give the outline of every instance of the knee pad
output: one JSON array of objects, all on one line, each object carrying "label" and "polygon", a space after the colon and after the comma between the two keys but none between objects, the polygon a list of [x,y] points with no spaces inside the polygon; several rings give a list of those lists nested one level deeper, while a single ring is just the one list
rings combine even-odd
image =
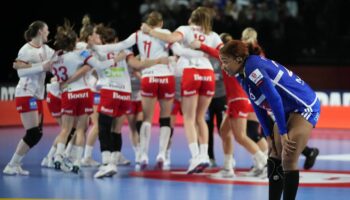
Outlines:
[{"label": "knee pad", "polygon": [[170,123],[170,117],[165,117],[167,118],[161,118],[159,119],[160,127],[166,126],[170,127],[171,126]]},{"label": "knee pad", "polygon": [[23,137],[23,141],[31,148],[37,144],[40,140],[43,134],[41,133],[43,132],[41,132],[39,127],[34,127],[30,129],[29,129],[26,131],[26,135]]},{"label": "knee pad", "polygon": [[267,164],[268,170],[268,177],[270,181],[276,181],[274,182],[280,181],[284,178],[284,174],[283,169],[281,164],[281,160],[271,157],[269,157],[268,160]]},{"label": "knee pad", "polygon": [[248,120],[247,123],[247,133],[248,137],[256,143],[260,141],[261,138],[262,140],[262,136],[259,133],[259,123],[255,121],[252,121]]},{"label": "knee pad", "polygon": [[139,135],[140,133],[141,127],[143,122],[141,121],[136,121],[136,129],[138,133]]},{"label": "knee pad", "polygon": [[107,115],[101,114],[100,112],[98,120],[99,125],[98,126],[99,134],[98,134],[100,142],[100,147],[101,151],[110,151],[111,145],[111,140],[110,135],[111,131],[112,123],[113,118]]}]

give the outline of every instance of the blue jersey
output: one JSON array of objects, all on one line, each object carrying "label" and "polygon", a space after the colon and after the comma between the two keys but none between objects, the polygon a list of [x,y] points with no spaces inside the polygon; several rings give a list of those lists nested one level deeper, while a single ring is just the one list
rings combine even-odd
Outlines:
[{"label": "blue jersey", "polygon": [[268,124],[268,110],[274,114],[280,135],[281,134],[287,133],[287,122],[289,113],[294,112],[299,113],[314,126],[318,120],[320,109],[320,103],[314,91],[303,80],[280,64],[272,60],[259,56],[252,55],[246,58],[244,66],[244,75],[243,86],[251,101],[255,111],[264,131],[264,133],[268,135],[272,133],[272,129]]}]

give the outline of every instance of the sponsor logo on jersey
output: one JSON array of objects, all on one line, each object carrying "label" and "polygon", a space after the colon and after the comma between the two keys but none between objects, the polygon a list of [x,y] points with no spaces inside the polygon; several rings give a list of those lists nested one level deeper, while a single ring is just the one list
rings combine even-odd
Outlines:
[{"label": "sponsor logo on jersey", "polygon": [[255,69],[249,76],[249,79],[254,83],[257,85],[260,85],[262,81],[263,76],[259,69]]},{"label": "sponsor logo on jersey", "polygon": [[68,93],[68,99],[81,99],[88,98],[89,96],[88,92],[83,92],[85,93]]},{"label": "sponsor logo on jersey", "polygon": [[126,101],[131,99],[130,95],[121,95],[118,93],[117,92],[113,92],[113,99],[119,99],[125,101]]},{"label": "sponsor logo on jersey", "polygon": [[201,76],[197,74],[194,74],[194,80],[199,81],[206,81],[210,82],[213,81],[212,78],[212,76]]},{"label": "sponsor logo on jersey", "polygon": [[169,82],[168,78],[162,78],[154,77],[150,77],[149,79],[149,83],[155,83],[164,84],[168,84]]}]

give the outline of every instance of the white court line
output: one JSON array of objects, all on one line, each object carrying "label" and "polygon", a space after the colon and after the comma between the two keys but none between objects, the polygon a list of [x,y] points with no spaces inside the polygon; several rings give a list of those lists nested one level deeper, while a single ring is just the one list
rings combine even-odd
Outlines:
[{"label": "white court line", "polygon": [[317,160],[325,160],[340,161],[350,161],[350,154],[332,154],[328,155],[319,155],[317,156]]}]

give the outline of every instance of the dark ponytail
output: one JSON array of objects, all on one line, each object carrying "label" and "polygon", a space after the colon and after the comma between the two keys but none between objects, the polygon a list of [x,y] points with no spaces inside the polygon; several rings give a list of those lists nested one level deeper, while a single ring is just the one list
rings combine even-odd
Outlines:
[{"label": "dark ponytail", "polygon": [[39,30],[45,27],[46,23],[42,21],[38,21],[40,20],[36,21],[35,21],[31,23],[26,31],[25,30],[24,37],[27,42],[28,42],[32,40],[32,38],[36,37],[38,33]]}]

